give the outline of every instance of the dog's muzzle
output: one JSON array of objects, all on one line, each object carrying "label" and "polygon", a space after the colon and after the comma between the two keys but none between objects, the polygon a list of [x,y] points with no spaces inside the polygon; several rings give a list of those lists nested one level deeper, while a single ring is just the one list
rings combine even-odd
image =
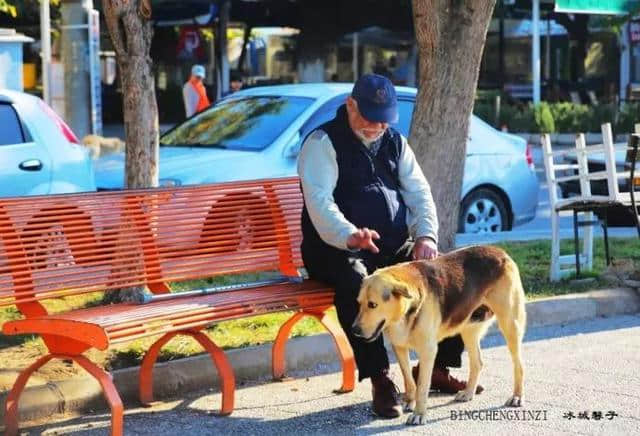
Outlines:
[{"label": "dog's muzzle", "polygon": [[365,342],[373,342],[378,338],[381,333],[385,323],[384,319],[377,325],[376,329],[372,335],[368,337],[364,337],[363,332],[360,326],[354,323],[352,327],[352,333],[357,337],[364,339]]}]

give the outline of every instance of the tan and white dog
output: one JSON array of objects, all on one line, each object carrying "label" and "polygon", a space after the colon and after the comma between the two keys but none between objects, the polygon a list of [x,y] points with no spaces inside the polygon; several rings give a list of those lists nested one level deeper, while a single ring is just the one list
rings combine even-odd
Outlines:
[{"label": "tan and white dog", "polygon": [[[505,339],[513,361],[514,373],[513,395],[506,401],[507,406],[518,407],[522,404],[524,374],[521,355],[521,346],[526,324],[525,297],[517,265],[502,249],[490,246],[475,246],[454,251],[430,261],[413,261],[379,269],[364,279],[358,298],[359,313],[353,325],[353,333],[369,341],[374,341],[383,331],[391,342],[401,369],[405,385],[405,409],[413,411],[406,424],[424,424],[426,420],[426,405],[438,343],[445,338],[460,334],[469,355],[470,371],[466,388],[455,396],[456,401],[469,401],[473,398],[482,366],[480,341],[495,318]],[[412,376],[409,360],[409,349],[415,350],[419,358],[419,373],[417,387]],[[486,316],[478,317],[472,314],[483,306]]]}]

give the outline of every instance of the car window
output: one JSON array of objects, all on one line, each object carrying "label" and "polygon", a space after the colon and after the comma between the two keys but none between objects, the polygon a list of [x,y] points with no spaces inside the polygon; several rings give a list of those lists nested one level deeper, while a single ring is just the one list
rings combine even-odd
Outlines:
[{"label": "car window", "polygon": [[0,104],[0,127],[0,145],[17,144],[24,142],[21,126],[17,115],[14,109],[9,104]]},{"label": "car window", "polygon": [[335,118],[338,108],[345,103],[348,94],[345,94],[335,97],[322,105],[305,123],[300,130],[301,138],[305,139],[310,133],[321,125]]},{"label": "car window", "polygon": [[252,151],[261,150],[268,146],[288,127],[296,120],[298,116],[315,101],[310,98],[283,96],[256,96],[244,98],[235,98],[223,101],[189,119],[174,129],[166,133],[161,139],[161,145],[168,146],[192,146],[215,147]]},{"label": "car window", "polygon": [[398,122],[390,125],[398,130],[403,136],[408,137],[411,123],[414,106],[414,102],[409,100],[398,100],[398,116],[399,114]]}]

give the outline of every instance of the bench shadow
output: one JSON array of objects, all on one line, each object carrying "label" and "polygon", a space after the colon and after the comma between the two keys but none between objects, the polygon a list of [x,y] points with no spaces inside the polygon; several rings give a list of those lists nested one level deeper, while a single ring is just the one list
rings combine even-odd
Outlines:
[{"label": "bench shadow", "polygon": [[[336,394],[328,394],[306,399],[302,398],[286,402],[274,402],[272,398],[266,398],[259,404],[236,408],[236,414],[226,417],[217,416],[214,409],[219,405],[213,404],[211,410],[196,409],[191,405],[192,399],[163,397],[163,403],[177,402],[170,410],[156,411],[147,411],[143,409],[128,410],[125,414],[125,434],[175,434],[173,433],[159,433],[152,428],[148,433],[126,430],[130,426],[138,426],[137,420],[155,419],[161,421],[165,419],[174,421],[179,427],[185,419],[182,415],[199,420],[207,420],[204,432],[196,432],[188,434],[258,434],[263,435],[292,433],[297,435],[303,430],[304,434],[378,434],[384,432],[402,432],[408,429],[404,423],[408,415],[388,421],[388,425],[368,427],[373,421],[380,419],[372,415],[369,401],[355,402],[345,406],[331,408],[307,413],[296,410],[300,408],[305,409],[307,404],[332,398]],[[525,336],[525,343],[569,336],[636,327],[640,326],[640,315],[625,315],[612,318],[599,318],[575,322],[564,325],[529,328]],[[39,434],[46,430],[61,429],[63,434],[84,435],[95,435],[108,433],[110,414],[106,412],[101,415],[94,415],[72,418],[43,425],[35,425],[22,428],[30,434]],[[292,408],[286,411],[294,416],[268,421],[258,418],[237,416],[238,412],[263,409],[269,407]],[[294,371],[291,375],[298,378],[311,374],[318,375],[339,372],[339,363],[324,364],[307,371]],[[482,349],[506,345],[500,332],[483,338]],[[239,383],[237,390],[272,382],[266,378],[247,383]],[[445,403],[429,406],[431,410],[451,406],[453,399]],[[426,425],[450,419],[450,417],[430,419]],[[72,426],[88,426],[88,428],[70,431],[63,430]],[[126,405],[126,410],[140,405],[133,403]],[[501,405],[484,409],[488,411],[500,409]],[[395,356],[390,352],[390,359],[395,362]],[[429,396],[442,396],[434,393]]]},{"label": "bench shadow", "polygon": [[[267,420],[257,417],[247,417],[237,416],[239,411],[255,409],[259,407],[238,408],[235,414],[225,417],[218,416],[210,411],[192,408],[189,400],[184,400],[170,410],[149,412],[140,409],[126,413],[124,434],[149,435],[165,435],[186,431],[189,435],[238,434],[281,435],[285,434],[326,435],[351,435],[355,434],[370,435],[392,432],[402,433],[410,431],[421,433],[420,429],[426,430],[431,425],[450,420],[449,416],[429,419],[424,427],[409,427],[404,423],[410,414],[406,413],[395,419],[382,420],[373,414],[370,407],[371,403],[367,401],[315,411],[298,413],[294,410],[285,410],[295,416]],[[73,418],[47,425],[30,427],[22,429],[29,434],[51,433],[88,436],[101,435],[109,431],[109,414],[104,414]],[[279,414],[283,413],[282,406],[303,404],[308,401],[296,401],[291,403],[270,404],[270,407],[280,407]],[[500,410],[500,406],[478,409],[478,412]],[[432,410],[437,408],[448,407],[453,401],[427,409]],[[314,397],[311,401],[321,400],[326,397]]]}]

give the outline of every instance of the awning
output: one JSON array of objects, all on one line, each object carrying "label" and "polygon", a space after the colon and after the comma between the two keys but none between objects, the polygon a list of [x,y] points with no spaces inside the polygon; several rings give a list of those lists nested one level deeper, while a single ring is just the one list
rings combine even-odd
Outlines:
[{"label": "awning", "polygon": [[629,13],[638,11],[640,7],[640,0],[555,0],[555,12],[572,13],[598,14],[619,15],[625,15]]}]

